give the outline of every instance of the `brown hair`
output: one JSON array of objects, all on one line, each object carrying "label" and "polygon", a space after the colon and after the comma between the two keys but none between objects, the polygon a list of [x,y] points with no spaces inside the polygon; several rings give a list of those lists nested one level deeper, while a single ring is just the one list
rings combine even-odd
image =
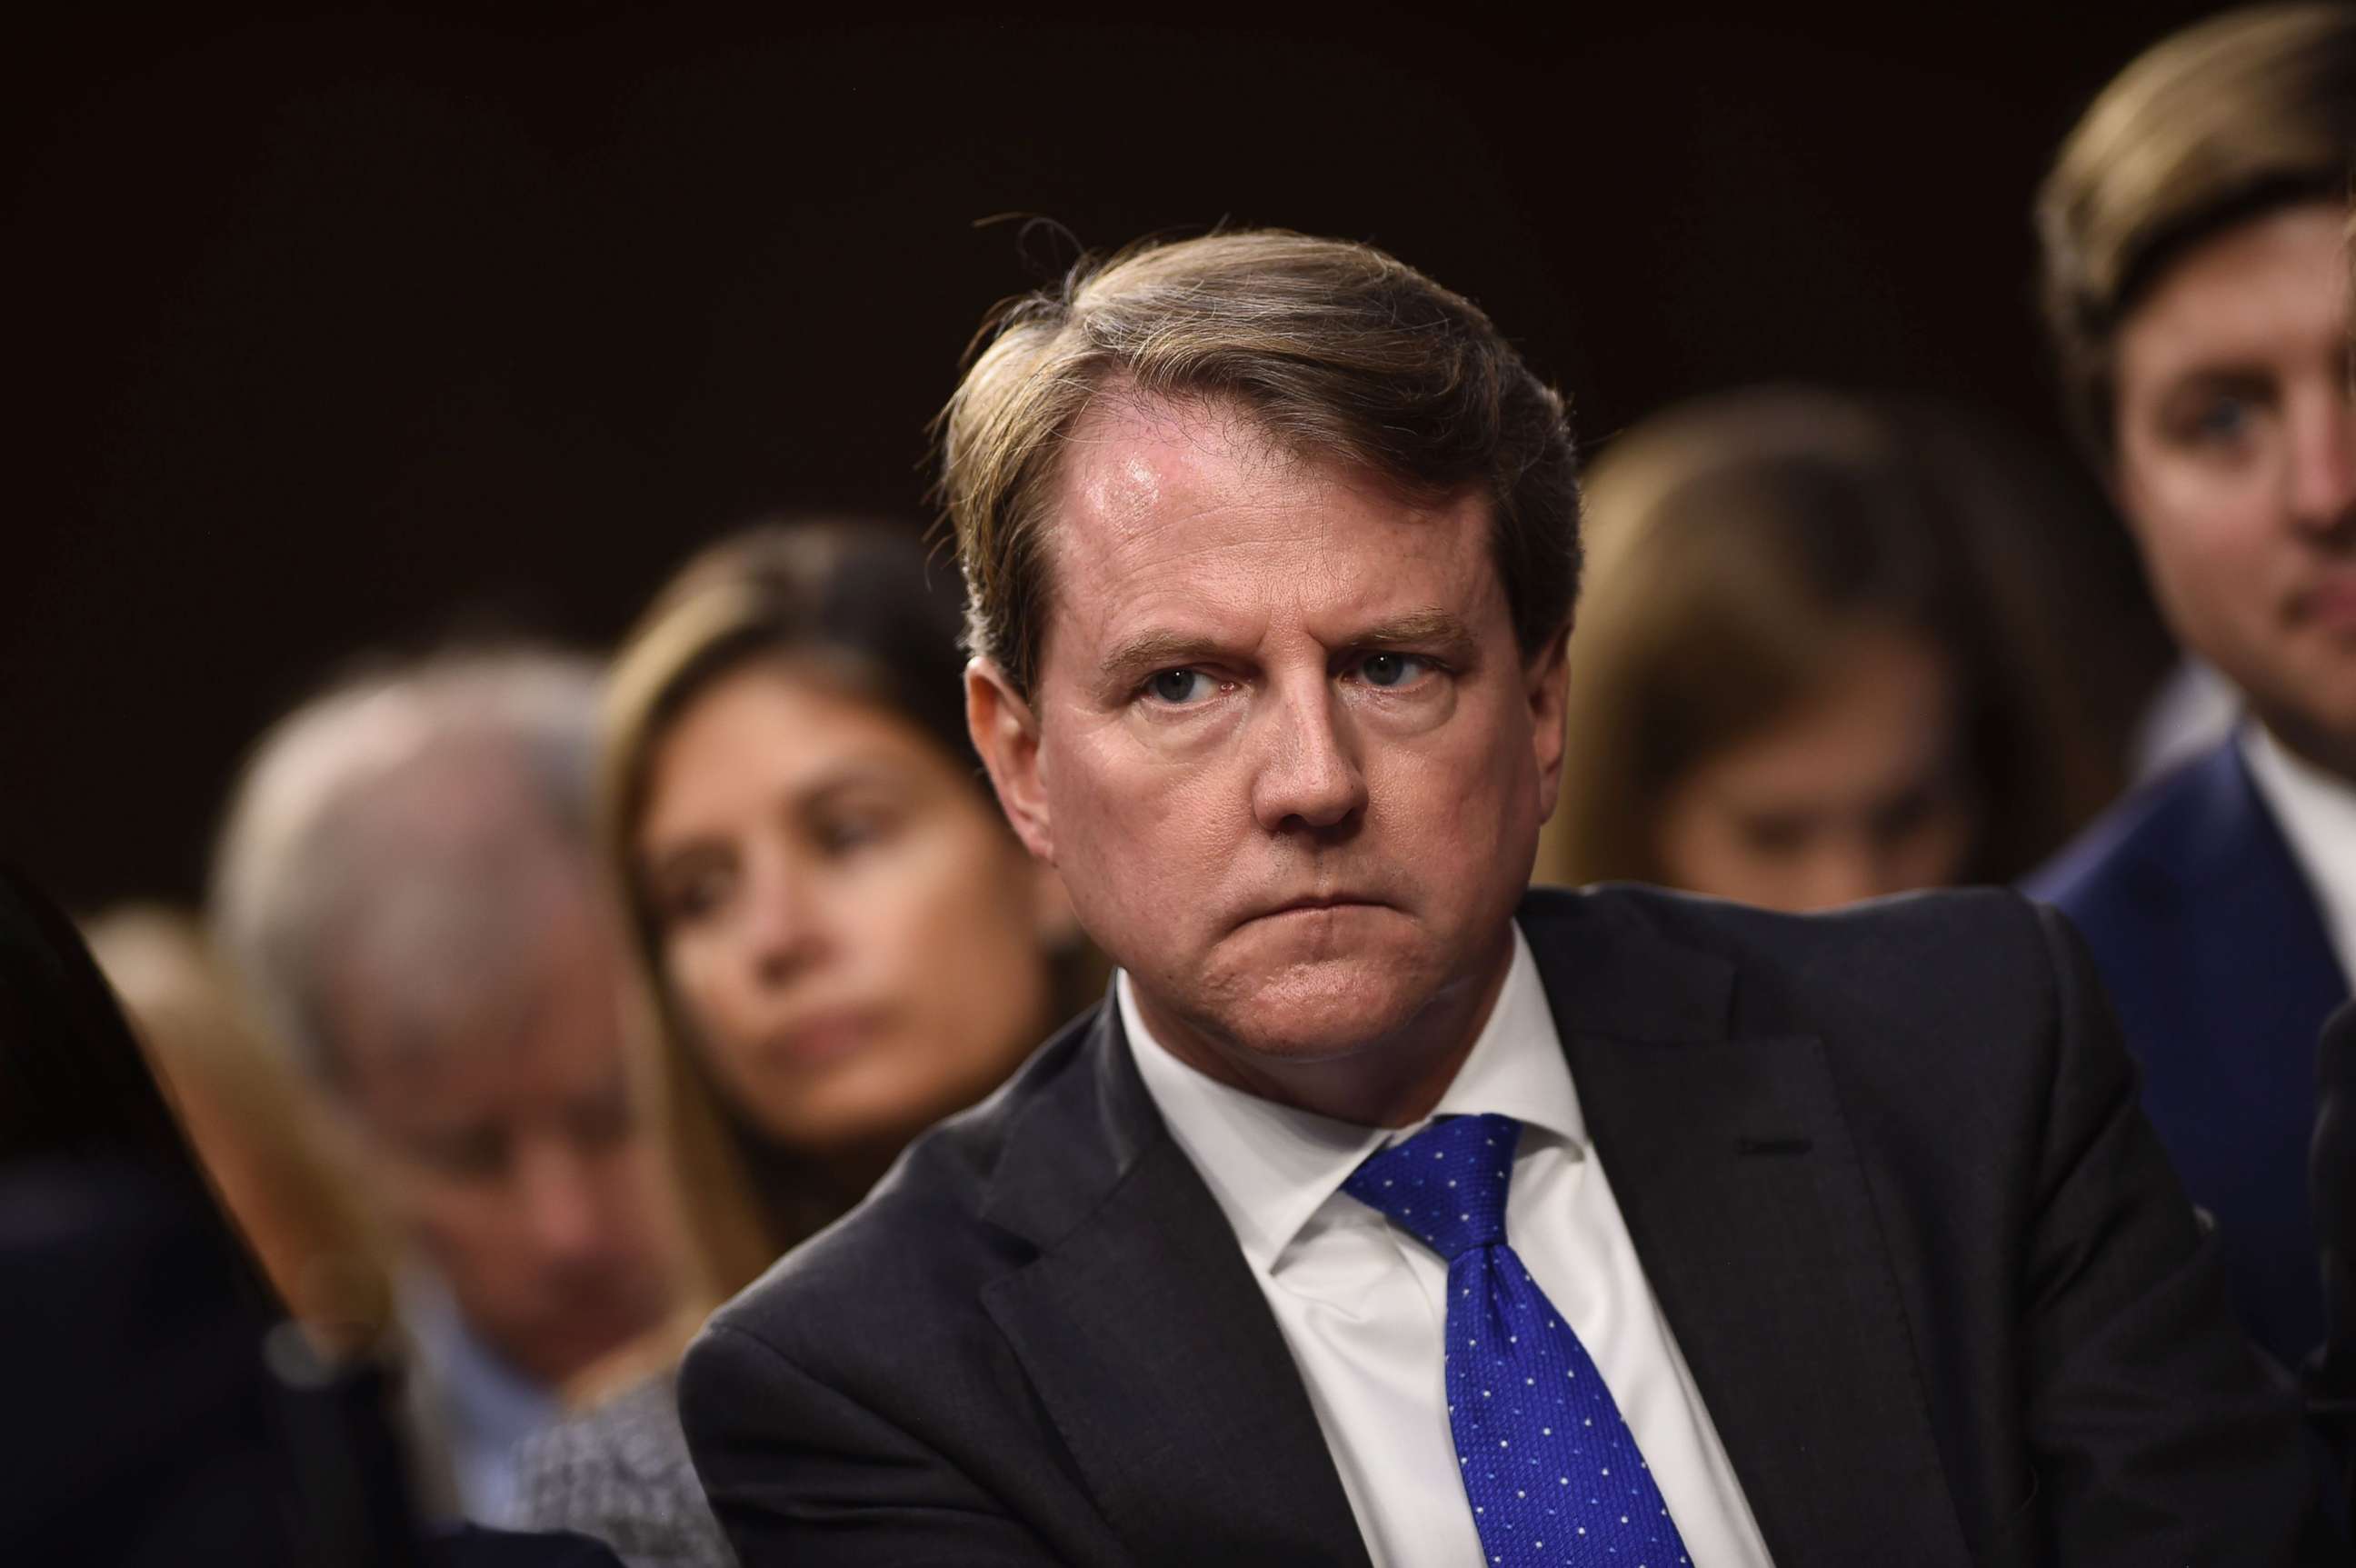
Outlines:
[{"label": "brown hair", "polygon": [[1545,881],[1657,880],[1655,815],[1671,787],[1710,756],[1775,723],[1837,671],[1857,629],[1886,626],[1922,638],[1941,654],[1959,689],[1962,759],[1986,823],[1967,871],[1974,879],[2006,880],[2029,869],[2115,794],[2140,669],[2126,663],[2136,643],[2100,613],[2099,594],[2076,590],[2068,535],[2097,533],[2016,454],[1930,410],[1888,408],[1823,392],[1771,389],[1711,398],[1657,417],[1614,442],[1594,467],[1588,488],[1591,584],[1570,648],[1567,762],[1560,807],[1547,829],[1538,864]]},{"label": "brown hair", "polygon": [[1248,231],[1135,246],[1100,263],[1082,263],[1057,287],[1001,303],[975,341],[980,349],[940,417],[941,494],[966,576],[968,647],[998,663],[1018,693],[1029,695],[1038,672],[1051,591],[1044,516],[1063,439],[1098,394],[1117,383],[1150,398],[1208,397],[1236,402],[1284,450],[1364,464],[1416,498],[1452,497],[1478,485],[1493,499],[1494,555],[1524,653],[1543,650],[1568,624],[1579,571],[1577,467],[1566,409],[1474,305],[1371,246],[1274,231]]},{"label": "brown hair", "polygon": [[2114,455],[2113,353],[2117,331],[2159,272],[2193,244],[2266,211],[2304,200],[2346,199],[2356,137],[2356,8],[2337,5],[2296,5],[2237,10],[2181,30],[2143,53],[2104,89],[2070,133],[2039,193],[2035,217],[2041,244],[2043,301],[2074,432],[2098,466],[2107,467]]},{"label": "brown hair", "polygon": [[[762,525],[717,543],[692,560],[657,598],[626,640],[609,677],[600,779],[600,831],[604,859],[627,918],[638,988],[662,1047],[663,1118],[707,1305],[748,1285],[776,1257],[839,1214],[841,1196],[821,1179],[795,1180],[790,1152],[757,1149],[754,1132],[712,1084],[664,973],[659,921],[638,864],[636,842],[653,757],[673,721],[720,679],[757,660],[793,660],[912,723],[987,791],[964,725],[956,574],[930,564],[917,531],[886,523],[805,522]],[[1054,1003],[1075,1011],[1103,978],[1089,950],[1051,956]],[[755,1161],[768,1179],[755,1184]]]}]

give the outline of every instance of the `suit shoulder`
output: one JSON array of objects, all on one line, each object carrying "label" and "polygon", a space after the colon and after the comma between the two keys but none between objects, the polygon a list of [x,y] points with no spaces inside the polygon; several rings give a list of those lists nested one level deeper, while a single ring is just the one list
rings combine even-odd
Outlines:
[{"label": "suit shoulder", "polygon": [[1001,1155],[1032,1107],[1073,1074],[1085,1071],[1084,1050],[1098,1010],[1092,1009],[1055,1035],[991,1097],[920,1135],[857,1208],[784,1256],[713,1316],[712,1323],[743,1333],[798,1361],[798,1344],[833,1351],[862,1340],[928,1329],[923,1316],[947,1302],[970,1301],[986,1281],[1029,1260],[1030,1245],[990,1224],[982,1210]]},{"label": "suit shoulder", "polygon": [[[1613,956],[1590,968],[1598,981],[1650,976],[1654,983],[1682,976],[1687,987],[1714,972],[1724,975],[1728,1026],[1748,1035],[1816,1035],[1837,1053],[1855,1047],[1888,1054],[1911,1039],[1932,1050],[1964,1036],[1991,1050],[1996,1041],[2044,1038],[2053,1017],[2070,941],[2058,918],[2011,890],[1981,887],[1907,894],[1818,914],[1787,914],[1648,887],[1607,885],[1579,896],[1590,903],[1582,920],[1558,926],[1546,940],[1600,941]],[[1663,971],[1641,957],[1662,947],[1703,956],[1701,964]]]},{"label": "suit shoulder", "polygon": [[1559,897],[1590,903],[1590,918],[1723,957],[1742,968],[1799,972],[1874,958],[1901,961],[1932,957],[1960,961],[1985,953],[1998,965],[2013,964],[2042,944],[2035,906],[2019,893],[1995,886],[1940,889],[1893,896],[1821,913],[1789,914],[1687,893],[1630,884],[1600,886],[1581,893],[1551,897],[1533,907],[1542,918],[1565,913]]},{"label": "suit shoulder", "polygon": [[2142,889],[2201,828],[2224,774],[2234,766],[2231,740],[2138,789],[2104,813],[2044,865],[2021,881],[2022,891],[2041,901],[2051,903],[2081,920],[2116,903],[2139,897]]}]

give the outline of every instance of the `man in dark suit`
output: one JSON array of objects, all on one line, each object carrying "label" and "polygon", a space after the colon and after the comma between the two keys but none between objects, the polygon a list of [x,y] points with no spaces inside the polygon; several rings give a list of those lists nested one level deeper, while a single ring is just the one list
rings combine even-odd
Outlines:
[{"label": "man in dark suit", "polygon": [[1009,311],[948,409],[945,483],[970,593],[969,719],[1003,806],[1119,969],[1111,998],[1055,1039],[999,1097],[920,1142],[864,1207],[724,1307],[686,1360],[681,1409],[699,1472],[747,1568],[817,1563],[2129,1563],[2321,1560],[2292,1401],[2267,1384],[2228,1317],[2212,1252],[2149,1132],[2084,955],[2057,918],[2006,894],[1926,898],[1811,921],[1635,889],[1525,893],[1561,762],[1564,642],[1577,577],[1575,469],[1563,406],[1471,304],[1365,246],[1237,232],[1140,251]]},{"label": "man in dark suit", "polygon": [[2356,414],[2348,397],[2349,282],[2343,236],[2356,132],[2356,6],[2255,8],[2211,19],[2158,44],[2107,87],[2063,146],[2040,201],[2049,311],[2083,445],[2132,529],[2161,608],[2181,641],[2229,680],[2248,711],[2239,731],[2113,812],[2026,886],[2069,914],[2087,940],[2144,1076],[2144,1105],[2192,1197],[2216,1219],[2231,1295],[2245,1329],[2285,1367],[2297,1367],[2324,1333],[2303,1158],[2315,1114],[2312,1046],[2356,965]]}]

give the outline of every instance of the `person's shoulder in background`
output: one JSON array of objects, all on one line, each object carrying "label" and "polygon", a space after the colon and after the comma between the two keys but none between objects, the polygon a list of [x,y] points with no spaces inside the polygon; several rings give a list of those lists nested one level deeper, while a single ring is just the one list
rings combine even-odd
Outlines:
[{"label": "person's shoulder in background", "polygon": [[734,1568],[736,1560],[710,1509],[691,1464],[677,1405],[678,1375],[675,1365],[568,1417],[529,1442],[518,1456],[520,1520],[528,1529],[575,1531],[609,1544],[629,1568]]},{"label": "person's shoulder in background", "polygon": [[0,1384],[8,1390],[0,1444],[8,1483],[0,1488],[0,1561],[32,1563],[98,1561],[126,1564],[241,1560],[259,1566],[297,1559],[283,1520],[292,1494],[274,1429],[260,1351],[270,1317],[250,1294],[192,1193],[125,1159],[59,1157],[22,1162],[0,1177]]},{"label": "person's shoulder in background", "polygon": [[1603,992],[1621,992],[1608,1010],[1622,1016],[1648,999],[1631,993],[1653,972],[1638,961],[1646,950],[1678,950],[1726,966],[1728,1015],[1719,1024],[1735,1035],[1815,1034],[1838,1050],[1854,1036],[1887,1051],[1912,1037],[1937,1037],[1976,1020],[1980,1036],[2026,1045],[2050,1024],[2057,966],[2067,966],[2047,917],[2019,893],[1994,887],[1937,889],[1895,895],[1827,911],[1798,915],[1637,884],[1601,884],[1584,890],[1533,889],[1517,916],[1546,971],[1548,950],[1585,950],[1548,988],[1575,1030]]},{"label": "person's shoulder in background", "polygon": [[2102,930],[2115,923],[2147,916],[2155,880],[2169,882],[2176,866],[2230,825],[2234,811],[2255,803],[2233,739],[2229,737],[2129,793],[2019,884],[2022,893],[2063,909],[2099,949]]},{"label": "person's shoulder in background", "polygon": [[[906,1343],[944,1327],[941,1318],[979,1316],[978,1293],[988,1281],[1030,1260],[1034,1250],[1014,1244],[990,1218],[991,1202],[1004,1154],[1026,1131],[1065,1113],[1091,1116],[1096,1086],[1088,1052],[1104,1007],[1090,1008],[1064,1026],[990,1098],[921,1134],[864,1199],[845,1217],[793,1250],[712,1316],[701,1336],[748,1334],[784,1354],[820,1364],[841,1359],[896,1369]],[[684,1369],[690,1409],[700,1391],[694,1387],[697,1355],[691,1346]]]}]

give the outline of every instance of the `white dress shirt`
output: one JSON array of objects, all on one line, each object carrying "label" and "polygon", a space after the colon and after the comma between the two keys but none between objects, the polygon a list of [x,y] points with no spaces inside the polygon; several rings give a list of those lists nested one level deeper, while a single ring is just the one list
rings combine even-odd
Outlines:
[{"label": "white dress shirt", "polygon": [[[1442,1360],[1447,1263],[1340,1187],[1365,1156],[1421,1129],[1365,1128],[1277,1104],[1213,1080],[1170,1055],[1144,1026],[1125,972],[1115,989],[1130,1050],[1159,1112],[1223,1208],[1297,1364],[1376,1568],[1472,1568],[1486,1562],[1461,1481],[1447,1407]],[[1589,1350],[1637,1441],[1693,1563],[1706,1568],[1746,1568],[1771,1563],[1757,1524],[1642,1268],[1587,1132],[1567,1060],[1527,944],[1516,927],[1511,969],[1482,1033],[1433,1115],[1502,1113],[1524,1123],[1508,1197],[1507,1240]]]},{"label": "white dress shirt", "polygon": [[399,1293],[402,1324],[408,1334],[416,1376],[411,1380],[410,1415],[425,1425],[424,1441],[446,1456],[459,1513],[468,1521],[493,1527],[513,1527],[519,1521],[519,1451],[525,1441],[552,1424],[562,1412],[558,1392],[530,1380],[482,1341],[466,1322],[444,1282],[413,1268],[402,1273]]},{"label": "white dress shirt", "polygon": [[2244,758],[2262,796],[2274,814],[2318,904],[2326,933],[2343,976],[2356,981],[2356,787],[2287,750],[2258,723],[2246,724],[2239,738]]}]

